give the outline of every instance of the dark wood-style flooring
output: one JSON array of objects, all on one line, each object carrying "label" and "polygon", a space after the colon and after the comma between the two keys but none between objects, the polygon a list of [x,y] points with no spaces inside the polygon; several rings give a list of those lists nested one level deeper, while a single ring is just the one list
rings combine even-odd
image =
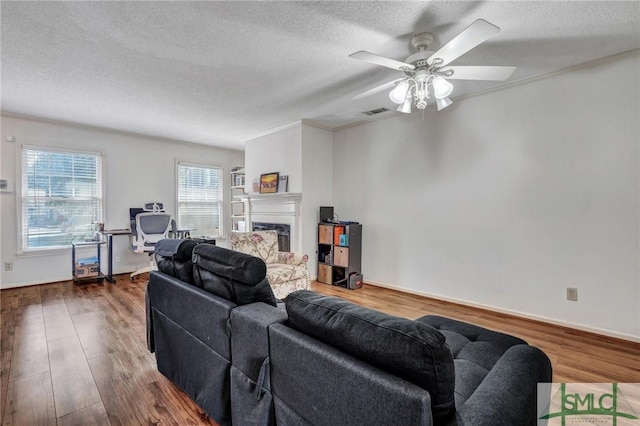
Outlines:
[{"label": "dark wood-style flooring", "polygon": [[[89,284],[76,286],[71,281],[1,290],[1,335],[0,416],[2,425],[181,425],[214,424],[191,400],[156,370],[154,356],[146,350],[144,299],[145,279],[130,282],[127,275],[117,276],[117,284]],[[640,382],[640,344],[579,331],[511,316],[421,297],[388,289],[366,285],[356,292],[314,282],[313,289],[321,293],[341,296],[356,303],[396,315],[413,319],[426,314],[436,314],[459,319],[521,337],[544,350],[554,365],[554,382]]]}]

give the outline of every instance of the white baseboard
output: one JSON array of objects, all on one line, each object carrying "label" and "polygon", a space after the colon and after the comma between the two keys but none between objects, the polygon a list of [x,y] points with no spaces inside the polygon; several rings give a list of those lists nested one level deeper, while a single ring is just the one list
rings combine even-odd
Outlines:
[{"label": "white baseboard", "polygon": [[68,276],[57,279],[55,277],[45,280],[30,281],[4,284],[4,282],[0,288],[3,290],[6,289],[31,286],[35,285],[50,284],[55,282],[68,281],[72,279]]},{"label": "white baseboard", "polygon": [[[24,282],[10,283],[6,284],[4,283],[0,286],[0,290],[37,285],[48,284],[58,282],[69,281],[73,279],[70,276],[66,275],[65,276],[49,278],[45,280],[28,281]],[[123,268],[114,268],[112,275],[127,274],[131,273],[143,267],[136,268],[135,265],[123,265]],[[106,277],[106,271],[107,270],[103,269],[103,272]]]},{"label": "white baseboard", "polygon": [[630,341],[640,343],[640,336],[633,335],[600,328],[586,326],[579,324],[522,312],[498,307],[491,305],[481,304],[465,300],[452,298],[440,295],[437,295],[379,282],[371,281],[365,281],[365,284],[396,290],[402,292],[458,304],[462,305],[511,315],[523,318],[552,324],[577,330]]}]

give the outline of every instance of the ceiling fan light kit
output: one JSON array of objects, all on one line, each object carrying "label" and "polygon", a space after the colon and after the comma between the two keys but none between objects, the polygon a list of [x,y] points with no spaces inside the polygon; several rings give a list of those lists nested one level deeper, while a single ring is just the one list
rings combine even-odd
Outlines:
[{"label": "ceiling fan light kit", "polygon": [[[440,75],[429,74],[424,73],[418,74],[413,78],[409,78],[398,83],[397,85],[389,94],[391,101],[402,105],[396,110],[405,113],[411,113],[411,100],[415,100],[416,107],[419,109],[425,109],[428,104],[427,100],[430,96],[429,86],[431,86],[436,101],[448,98],[453,89],[453,85]],[[438,108],[439,111],[452,103],[450,99],[446,106],[443,102],[437,105],[444,105]]]},{"label": "ceiling fan light kit", "polygon": [[392,102],[400,105],[396,111],[407,113],[411,113],[411,104],[415,103],[416,108],[423,110],[427,107],[432,92],[438,111],[443,109],[452,104],[450,97],[453,90],[453,84],[446,79],[503,81],[508,79],[517,68],[512,66],[448,66],[448,64],[483,42],[500,31],[498,27],[482,19],[478,19],[436,52],[427,51],[428,46],[432,43],[434,38],[432,34],[427,32],[414,35],[411,41],[412,46],[418,51],[402,62],[364,51],[357,51],[349,57],[404,72],[407,77],[402,79],[397,79],[367,91],[352,98],[353,101],[387,89],[395,84],[389,95]]}]

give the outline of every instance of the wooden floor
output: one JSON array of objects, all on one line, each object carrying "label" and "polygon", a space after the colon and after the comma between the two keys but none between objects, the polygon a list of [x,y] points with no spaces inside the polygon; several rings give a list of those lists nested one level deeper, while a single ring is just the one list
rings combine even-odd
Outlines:
[{"label": "wooden floor", "polygon": [[[144,279],[132,282],[124,275],[119,277],[116,284],[90,284],[76,287],[71,281],[1,291],[1,336],[0,417],[2,425],[135,425],[152,424],[181,425],[214,424],[194,403],[156,370],[154,357],[145,348]],[[459,319],[518,336],[543,349],[553,362],[555,382],[640,382],[640,344],[624,341],[482,310],[420,297],[368,285],[355,292],[314,282],[313,289],[321,293],[338,295],[357,303],[395,315],[412,318],[428,314],[436,314]]]}]

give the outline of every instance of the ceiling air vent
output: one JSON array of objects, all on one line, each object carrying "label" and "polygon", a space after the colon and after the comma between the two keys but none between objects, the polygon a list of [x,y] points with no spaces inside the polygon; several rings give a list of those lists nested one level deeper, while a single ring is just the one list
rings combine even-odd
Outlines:
[{"label": "ceiling air vent", "polygon": [[368,111],[363,112],[363,114],[370,116],[378,114],[389,111],[389,109],[384,107],[382,107],[380,108]]}]

